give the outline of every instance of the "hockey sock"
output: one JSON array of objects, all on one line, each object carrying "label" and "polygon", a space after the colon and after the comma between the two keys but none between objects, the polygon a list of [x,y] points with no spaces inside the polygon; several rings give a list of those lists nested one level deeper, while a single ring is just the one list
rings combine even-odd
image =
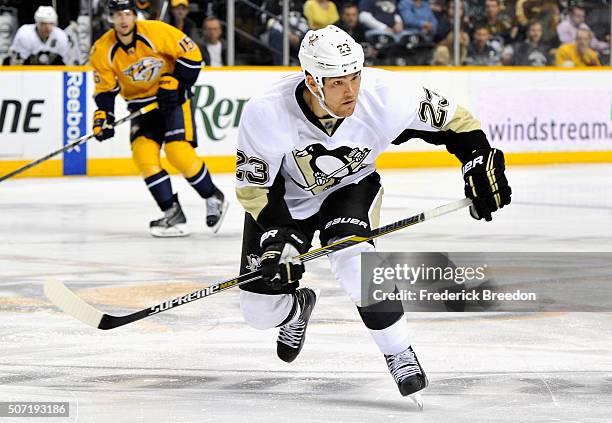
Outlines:
[{"label": "hockey sock", "polygon": [[175,199],[172,188],[170,177],[166,171],[162,169],[162,171],[149,177],[145,178],[145,182],[153,197],[162,211],[168,210],[172,205]]},{"label": "hockey sock", "polygon": [[[387,299],[367,306],[357,306],[358,311],[364,323],[368,329],[381,330],[390,326],[402,318],[404,313],[402,304],[400,300],[391,300]],[[395,293],[397,293],[397,289],[396,287]]]},{"label": "hockey sock", "polygon": [[368,330],[382,353],[386,355],[393,355],[402,352],[410,346],[410,341],[408,325],[403,316],[390,326],[380,330],[370,329]]},{"label": "hockey sock", "polygon": [[205,163],[202,163],[202,167],[194,176],[186,178],[191,185],[198,193],[202,198],[207,198],[213,195],[215,187],[213,183],[209,172]]},{"label": "hockey sock", "polygon": [[[375,251],[373,246],[368,243],[363,243],[350,248],[335,252],[329,255],[332,271],[336,279],[341,285],[352,301],[358,305],[361,301],[361,253],[366,252],[371,252]],[[341,237],[329,240],[330,244]]]},{"label": "hockey sock", "polygon": [[385,354],[394,354],[402,351],[410,345],[408,334],[408,328],[407,324],[403,318],[404,313],[402,304],[400,300],[385,300],[363,307],[357,306],[358,311],[365,325],[369,330],[380,350]]},{"label": "hockey sock", "polygon": [[[240,293],[240,306],[246,323],[257,329],[267,329],[280,326],[287,320],[288,316],[296,316],[296,308],[300,307],[296,305],[295,294],[289,294],[272,295],[255,293],[242,290]],[[297,316],[300,316],[298,311]]]}]

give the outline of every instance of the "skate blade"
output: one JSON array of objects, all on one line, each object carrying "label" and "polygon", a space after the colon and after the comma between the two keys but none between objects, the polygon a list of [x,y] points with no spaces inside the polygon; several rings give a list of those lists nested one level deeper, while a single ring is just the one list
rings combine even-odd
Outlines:
[{"label": "skate blade", "polygon": [[178,224],[168,228],[162,228],[156,227],[150,228],[151,235],[155,237],[161,238],[184,237],[190,235],[190,231],[185,224]]},{"label": "skate blade", "polygon": [[229,207],[229,202],[225,199],[222,207],[221,214],[219,219],[215,224],[215,225],[209,227],[213,233],[217,233],[218,232],[223,221],[227,213],[227,211]]},{"label": "skate blade", "polygon": [[421,394],[417,392],[408,396],[408,398],[416,404],[419,409],[419,411],[423,411],[424,406],[424,402]]}]

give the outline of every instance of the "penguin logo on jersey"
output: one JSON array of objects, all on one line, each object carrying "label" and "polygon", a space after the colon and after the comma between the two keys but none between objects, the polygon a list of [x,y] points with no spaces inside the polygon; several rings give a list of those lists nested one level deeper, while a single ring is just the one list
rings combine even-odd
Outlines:
[{"label": "penguin logo on jersey", "polygon": [[124,75],[131,78],[133,82],[148,82],[154,80],[157,76],[164,63],[160,60],[153,57],[145,57],[138,62],[128,67],[128,68],[122,71]]},{"label": "penguin logo on jersey", "polygon": [[372,149],[365,148],[361,149],[344,146],[339,147],[333,150],[328,150],[321,144],[312,144],[301,150],[294,150],[293,155],[294,159],[304,178],[305,184],[301,184],[296,181],[293,181],[303,189],[310,192],[314,195],[318,194],[330,188],[339,184],[343,178],[356,173],[365,167],[363,162]]},{"label": "penguin logo on jersey", "polygon": [[261,260],[260,256],[253,254],[249,254],[247,257],[247,264],[246,268],[250,271],[256,271],[260,269],[261,265]]}]

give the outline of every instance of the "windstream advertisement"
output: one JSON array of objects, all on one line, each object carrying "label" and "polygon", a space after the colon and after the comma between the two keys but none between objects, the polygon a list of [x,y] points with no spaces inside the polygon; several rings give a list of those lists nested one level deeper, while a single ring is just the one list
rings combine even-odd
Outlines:
[{"label": "windstream advertisement", "polygon": [[498,107],[487,107],[485,93],[480,93],[478,104],[479,116],[491,142],[502,147],[506,152],[571,151],[594,151],[609,150],[612,145],[612,88],[609,83],[607,89],[600,87],[585,87],[581,89],[569,86],[562,90],[546,87],[534,87],[530,89],[502,87],[496,93],[499,97]]},{"label": "windstream advertisement", "polygon": [[[538,164],[538,152],[612,152],[612,70],[539,70],[535,71],[497,70],[418,70],[400,69],[406,84],[421,84],[446,97],[454,98],[479,118],[492,144],[508,153],[526,153]],[[91,131],[91,115],[96,108],[92,98],[93,82],[90,71],[0,71],[0,162],[3,172],[38,158]],[[194,89],[197,131],[199,142],[198,152],[204,156],[216,158],[210,163],[226,162],[225,170],[234,161],[237,132],[244,106],[251,97],[265,92],[274,82],[297,69],[281,68],[277,70],[203,70]],[[62,164],[54,171],[64,175],[104,174],[104,171],[92,172],[92,168],[102,163],[116,171],[111,174],[129,174],[135,171],[130,165],[129,123],[117,129],[115,138],[101,143],[92,140],[87,145],[58,157]],[[443,147],[432,146],[416,139],[400,146],[392,146],[386,154],[391,158],[395,153],[424,152],[447,155]],[[127,114],[124,102],[118,98],[115,115],[119,118]],[[53,174],[39,171],[32,170],[31,175]],[[270,116],[270,124],[274,124],[275,116]]]}]

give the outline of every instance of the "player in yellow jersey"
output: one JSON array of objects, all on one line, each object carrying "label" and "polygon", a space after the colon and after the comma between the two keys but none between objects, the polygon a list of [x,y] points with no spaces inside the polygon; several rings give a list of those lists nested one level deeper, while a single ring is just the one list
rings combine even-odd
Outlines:
[{"label": "player in yellow jersey", "polygon": [[143,177],[148,188],[164,215],[161,219],[151,221],[150,226],[152,236],[163,237],[187,236],[189,232],[186,226],[186,219],[177,197],[173,192],[169,175],[161,166],[160,155],[162,145],[170,163],[179,170],[200,196],[206,200],[207,210],[206,224],[216,233],[227,210],[227,203],[222,192],[215,186],[205,164],[196,156],[195,149],[197,143],[190,87],[196,82],[203,61],[199,48],[190,38],[176,28],[159,21],[137,21],[134,0],[109,0],[108,5],[113,27],[100,38],[93,46],[90,59],[94,72],[96,109],[93,121],[93,132],[99,141],[113,137],[114,108],[115,96],[119,93],[126,101],[131,112],[157,100],[160,108],[131,120],[131,143],[133,159]]}]

